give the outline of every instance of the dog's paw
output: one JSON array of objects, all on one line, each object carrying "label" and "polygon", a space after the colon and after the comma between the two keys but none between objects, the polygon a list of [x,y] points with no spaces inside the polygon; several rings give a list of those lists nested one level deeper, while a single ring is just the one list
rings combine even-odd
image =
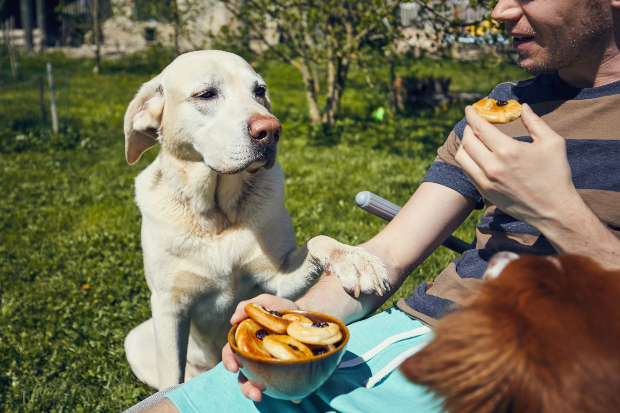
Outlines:
[{"label": "dog's paw", "polygon": [[334,275],[338,276],[344,289],[358,298],[360,293],[367,294],[375,293],[381,295],[390,290],[391,286],[387,271],[381,260],[362,248],[349,246],[340,243],[330,238],[321,236],[313,239],[317,248],[311,248],[311,253],[320,261],[328,275]]}]

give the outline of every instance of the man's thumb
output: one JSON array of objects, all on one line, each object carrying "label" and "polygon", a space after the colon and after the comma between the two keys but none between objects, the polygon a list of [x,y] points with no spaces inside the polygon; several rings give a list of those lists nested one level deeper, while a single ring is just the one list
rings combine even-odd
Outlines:
[{"label": "man's thumb", "polygon": [[530,135],[534,141],[551,138],[557,136],[557,134],[537,115],[533,111],[529,105],[524,103],[521,109],[521,117],[524,125],[527,129],[529,131]]}]

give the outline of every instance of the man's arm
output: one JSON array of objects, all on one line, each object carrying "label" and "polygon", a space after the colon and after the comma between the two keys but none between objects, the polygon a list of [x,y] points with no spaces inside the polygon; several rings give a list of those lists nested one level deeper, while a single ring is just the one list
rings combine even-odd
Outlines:
[{"label": "man's arm", "polygon": [[364,294],[357,298],[352,297],[343,290],[337,277],[324,274],[316,285],[295,303],[301,308],[329,314],[347,323],[358,320],[373,312],[389,299],[402,284],[410,273],[432,253],[467,217],[475,207],[475,201],[449,188],[435,183],[425,182],[418,189],[398,214],[382,231],[369,241],[359,245],[378,257],[386,265],[392,286],[390,292],[381,296]]},{"label": "man's arm", "polygon": [[620,269],[620,241],[594,214],[586,205],[575,189],[567,157],[565,140],[545,124],[527,105],[522,106],[522,119],[532,138],[532,143],[519,142],[505,135],[485,120],[471,107],[466,108],[466,115],[469,126],[465,130],[462,142],[455,159],[482,195],[503,211],[539,230],[551,243],[558,253],[573,253],[586,255],[595,259],[602,265],[610,269]]},{"label": "man's arm", "polygon": [[[372,239],[361,246],[379,258],[386,265],[392,286],[390,292],[382,296],[361,294],[359,298],[354,298],[344,291],[338,277],[323,275],[317,284],[310,289],[308,293],[294,303],[286,299],[264,294],[250,300],[268,308],[289,309],[299,308],[329,314],[347,323],[358,320],[380,307],[401,285],[409,274],[435,250],[465,219],[476,205],[475,201],[451,189],[438,184],[426,182],[422,184],[407,203],[390,223]],[[252,382],[240,373],[238,381],[242,392],[247,398],[257,402],[262,399],[261,384]],[[226,369],[234,373],[239,371],[240,362],[234,355],[228,344],[222,350],[222,361]],[[233,325],[248,317],[244,310],[247,301],[240,303],[231,319]]]}]

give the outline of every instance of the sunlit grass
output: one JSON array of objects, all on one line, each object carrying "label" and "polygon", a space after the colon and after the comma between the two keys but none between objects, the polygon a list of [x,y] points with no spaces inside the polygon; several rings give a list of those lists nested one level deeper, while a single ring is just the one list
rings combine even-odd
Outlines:
[{"label": "sunlit grass", "polygon": [[[134,167],[125,163],[122,121],[126,107],[141,84],[163,68],[169,57],[162,49],[112,62],[104,61],[102,74],[94,79],[89,59],[65,59],[57,54],[21,59],[21,80],[12,82],[7,66],[0,67],[0,149],[0,256],[0,293],[2,297],[0,321],[0,412],[26,412],[121,411],[149,395],[153,391],[135,379],[125,359],[122,341],[131,328],[150,317],[148,289],[144,280],[140,242],[140,214],[133,201],[134,177],[154,159],[158,148],[151,149]],[[463,113],[464,103],[451,104],[446,108],[425,108],[377,121],[370,117],[377,105],[387,107],[387,70],[379,60],[370,71],[375,88],[369,88],[361,72],[353,71],[343,101],[342,117],[336,126],[323,132],[309,126],[300,74],[293,67],[277,63],[254,62],[269,86],[275,115],[284,123],[279,157],[286,179],[286,205],[294,223],[298,244],[322,233],[349,244],[361,243],[380,231],[386,223],[356,208],[354,198],[358,191],[370,190],[402,206],[418,186],[438,148]],[[506,65],[490,70],[483,62],[471,63],[439,62],[427,59],[403,61],[397,73],[453,77],[453,90],[487,92],[498,82],[527,76],[515,66]],[[62,135],[57,142],[48,137],[49,123],[40,124],[38,77],[43,75],[46,60],[54,63]],[[393,298],[408,296],[416,285],[435,276],[457,255],[441,247],[410,276]],[[469,218],[456,234],[471,242],[477,215]],[[20,146],[9,140],[18,138],[26,141]]]}]

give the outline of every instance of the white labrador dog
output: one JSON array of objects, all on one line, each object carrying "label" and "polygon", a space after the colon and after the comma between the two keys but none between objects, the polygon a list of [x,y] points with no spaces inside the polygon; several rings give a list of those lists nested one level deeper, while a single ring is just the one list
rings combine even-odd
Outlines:
[{"label": "white labrador dog", "polygon": [[328,237],[318,236],[297,250],[291,218],[284,207],[284,184],[282,171],[276,163],[277,146],[282,126],[271,113],[269,97],[265,83],[241,57],[223,51],[199,51],[181,55],[159,75],[143,85],[129,106],[125,118],[126,157],[129,164],[136,163],[142,153],[157,143],[161,145],[158,157],[136,179],[136,200],[142,214],[142,241],[146,279],[151,292],[152,318],[130,332],[125,343],[127,358],[136,376],[151,386],[162,389],[185,381],[217,364],[230,327],[229,320],[239,302],[265,292],[292,299],[299,297],[313,285],[328,263],[331,274],[338,275],[345,290],[355,293],[382,293],[390,288],[387,272],[380,260],[361,248],[346,246]]}]

